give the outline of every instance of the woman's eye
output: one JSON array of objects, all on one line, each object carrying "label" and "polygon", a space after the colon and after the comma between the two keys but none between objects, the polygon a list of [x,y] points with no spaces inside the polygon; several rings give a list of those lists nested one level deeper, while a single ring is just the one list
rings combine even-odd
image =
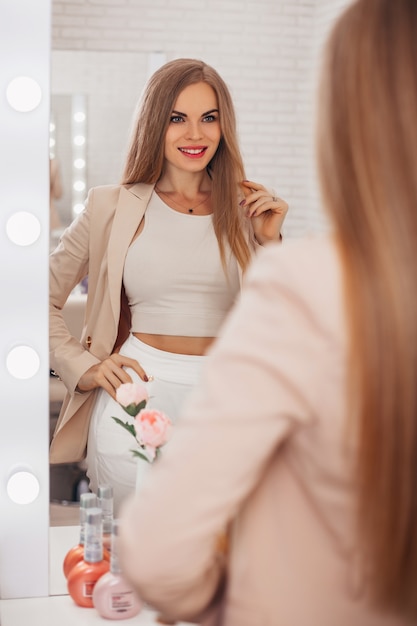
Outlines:
[{"label": "woman's eye", "polygon": [[217,121],[217,117],[215,115],[209,114],[211,115],[208,115],[203,118],[203,122],[212,122]]},{"label": "woman's eye", "polygon": [[184,121],[182,117],[180,116],[174,115],[176,116],[171,116],[170,121],[170,122],[174,123],[178,123]]}]

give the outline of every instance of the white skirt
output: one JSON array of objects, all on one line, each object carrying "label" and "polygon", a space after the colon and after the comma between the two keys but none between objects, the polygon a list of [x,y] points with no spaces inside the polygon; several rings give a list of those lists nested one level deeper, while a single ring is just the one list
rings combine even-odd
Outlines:
[{"label": "white skirt", "polygon": [[[98,394],[91,418],[87,449],[87,473],[90,483],[90,489],[96,493],[99,485],[112,485],[114,494],[114,512],[117,516],[121,501],[135,490],[137,471],[137,463],[147,463],[134,457],[131,451],[136,445],[134,438],[124,429],[113,420],[112,415],[126,421],[133,420],[108,393],[101,389]],[[199,381],[201,369],[206,357],[171,353],[156,349],[142,342],[131,334],[121,348],[120,353],[138,361],[148,376],[153,376],[153,380],[147,383],[143,382],[131,368],[126,369],[134,381],[143,384],[147,389],[149,397],[147,408],[153,408],[163,411],[174,423],[180,414],[185,398]]]}]

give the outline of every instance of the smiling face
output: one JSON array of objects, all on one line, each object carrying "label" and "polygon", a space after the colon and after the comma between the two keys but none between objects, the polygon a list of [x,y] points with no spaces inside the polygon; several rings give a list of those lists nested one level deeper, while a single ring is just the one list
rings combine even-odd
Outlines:
[{"label": "smiling face", "polygon": [[205,169],[217,150],[221,137],[218,104],[216,95],[212,87],[202,81],[188,86],[180,93],[174,105],[165,139],[165,167],[191,172],[199,172]]}]

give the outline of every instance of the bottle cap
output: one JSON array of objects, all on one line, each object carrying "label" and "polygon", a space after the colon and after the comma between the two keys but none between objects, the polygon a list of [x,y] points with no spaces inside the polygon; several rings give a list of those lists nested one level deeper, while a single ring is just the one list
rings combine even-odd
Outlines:
[{"label": "bottle cap", "polygon": [[111,485],[100,485],[98,488],[98,498],[101,499],[108,499],[113,498],[113,489]]},{"label": "bottle cap", "polygon": [[85,526],[87,510],[98,506],[98,502],[97,497],[94,493],[83,493],[80,497],[80,544],[85,544]]},{"label": "bottle cap", "polygon": [[90,508],[94,506],[97,506],[97,498],[96,494],[92,493],[84,493],[80,495],[80,508],[87,509],[85,508]]}]

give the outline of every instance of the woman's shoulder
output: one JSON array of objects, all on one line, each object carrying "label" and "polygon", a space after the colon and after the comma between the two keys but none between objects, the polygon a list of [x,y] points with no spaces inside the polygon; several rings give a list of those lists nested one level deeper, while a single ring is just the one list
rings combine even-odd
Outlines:
[{"label": "woman's shoulder", "polygon": [[316,309],[320,314],[326,310],[335,312],[340,309],[342,284],[342,271],[340,259],[334,238],[329,234],[319,234],[296,239],[287,239],[281,244],[268,244],[264,249],[260,251],[249,269],[247,280],[248,284],[257,285],[260,289],[268,290],[272,293],[281,295],[285,293],[311,311]]},{"label": "woman's shoulder", "polygon": [[102,199],[111,199],[118,198],[122,194],[131,194],[139,198],[149,195],[152,191],[155,185],[143,183],[131,183],[129,184],[110,184],[95,186],[89,190],[89,195]]},{"label": "woman's shoulder", "polygon": [[140,183],[128,184],[110,184],[92,187],[89,191],[86,204],[92,219],[96,219],[102,221],[105,216],[110,220],[119,209],[124,210],[141,203],[146,206],[153,191],[154,185]]},{"label": "woman's shoulder", "polygon": [[302,276],[323,269],[333,270],[339,265],[336,244],[332,235],[326,233],[306,236],[301,238],[287,238],[281,243],[271,243],[265,246],[258,254],[250,269],[252,275],[266,271],[277,277],[283,274],[284,267],[294,279],[296,275]]}]

